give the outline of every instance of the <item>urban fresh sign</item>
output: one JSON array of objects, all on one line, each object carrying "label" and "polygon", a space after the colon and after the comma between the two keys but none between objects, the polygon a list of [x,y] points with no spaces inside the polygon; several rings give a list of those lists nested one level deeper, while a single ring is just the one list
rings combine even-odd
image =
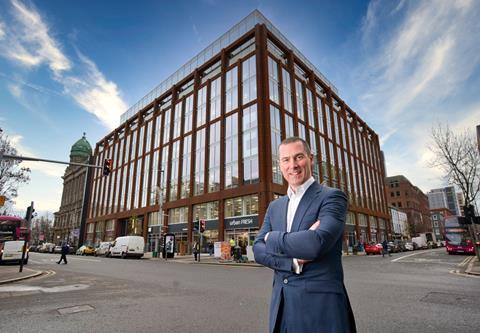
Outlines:
[{"label": "urban fresh sign", "polygon": [[246,216],[242,217],[226,218],[225,221],[225,229],[251,228],[258,227],[259,225],[258,215],[253,215],[255,216]]}]

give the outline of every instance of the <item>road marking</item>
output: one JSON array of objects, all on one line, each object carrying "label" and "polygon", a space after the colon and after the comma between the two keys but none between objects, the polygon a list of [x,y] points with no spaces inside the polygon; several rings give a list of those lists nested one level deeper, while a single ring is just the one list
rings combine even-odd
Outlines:
[{"label": "road marking", "polygon": [[391,262],[395,262],[401,260],[401,259],[416,255],[421,254],[426,252],[417,252],[419,253],[414,253],[407,255],[391,260]]},{"label": "road marking", "polygon": [[466,257],[462,262],[458,264],[458,266],[462,267],[466,265],[470,260],[471,259],[470,257]]},{"label": "road marking", "polygon": [[474,278],[480,278],[480,276],[471,274],[461,273],[457,270],[450,270],[449,273],[465,277]]},{"label": "road marking", "polygon": [[[97,262],[101,262],[101,260],[97,259],[78,258],[76,257],[67,257],[67,260],[80,261],[84,261]],[[50,261],[58,262],[58,260],[54,259],[50,259]]]},{"label": "road marking", "polygon": [[54,293],[71,291],[76,290],[82,290],[87,289],[90,285],[82,284],[76,284],[74,285],[60,286],[48,288],[46,287],[33,286],[25,285],[15,285],[0,287],[0,292],[15,292],[36,291],[40,291],[46,293]]},{"label": "road marking", "polygon": [[61,314],[69,314],[81,312],[94,310],[94,308],[92,306],[88,305],[79,305],[81,306],[76,306],[67,308],[57,309],[57,311]]}]

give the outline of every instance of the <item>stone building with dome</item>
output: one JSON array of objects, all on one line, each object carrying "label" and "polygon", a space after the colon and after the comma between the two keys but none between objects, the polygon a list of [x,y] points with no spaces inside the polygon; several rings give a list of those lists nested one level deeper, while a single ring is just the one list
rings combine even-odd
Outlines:
[{"label": "stone building with dome", "polygon": [[[63,177],[63,189],[61,205],[58,211],[54,213],[55,217],[54,228],[54,242],[57,244],[63,241],[68,241],[70,245],[79,246],[79,238],[81,226],[83,207],[87,173],[87,167],[73,165],[69,165],[66,169]],[[72,147],[70,153],[70,162],[77,163],[89,164],[92,154],[92,148],[84,133],[82,137]]]}]

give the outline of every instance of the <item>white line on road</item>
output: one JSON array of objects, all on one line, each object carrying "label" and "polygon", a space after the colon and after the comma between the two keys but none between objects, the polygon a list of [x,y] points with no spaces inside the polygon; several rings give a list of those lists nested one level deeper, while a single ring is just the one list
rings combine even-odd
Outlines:
[{"label": "white line on road", "polygon": [[[67,260],[80,261],[84,261],[97,262],[101,262],[101,260],[97,259],[78,258],[76,257],[67,257]],[[58,262],[58,260],[56,259],[50,259],[50,261],[53,261]]]},{"label": "white line on road", "polygon": [[471,274],[462,273],[457,270],[450,270],[449,273],[461,276],[467,277],[478,278],[476,279],[480,278],[480,276],[475,275]]},{"label": "white line on road", "polygon": [[415,253],[407,255],[391,260],[393,262],[395,262],[408,257],[424,253],[426,253],[422,251],[422,252]]},{"label": "white line on road", "polygon": [[14,285],[10,286],[0,287],[0,292],[13,292],[36,291],[40,291],[46,293],[53,293],[70,291],[87,289],[90,285],[82,284],[77,284],[73,285],[61,286],[49,288],[36,286],[20,285]]}]

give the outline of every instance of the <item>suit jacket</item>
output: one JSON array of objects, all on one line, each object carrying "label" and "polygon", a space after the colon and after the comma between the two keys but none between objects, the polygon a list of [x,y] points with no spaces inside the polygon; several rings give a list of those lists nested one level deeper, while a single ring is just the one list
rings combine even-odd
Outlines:
[{"label": "suit jacket", "polygon": [[[288,201],[288,196],[284,196],[272,202],[268,207],[264,222],[255,240],[253,249],[256,262],[274,270],[273,285],[269,322],[270,332],[273,332],[277,319],[280,302],[283,296],[285,311],[289,315],[287,319],[288,331],[309,333],[316,332],[356,332],[354,317],[343,282],[342,253],[342,241],[347,209],[347,197],[342,191],[324,186],[314,182],[307,190],[300,202],[293,220],[291,232],[286,233]],[[303,272],[298,275],[292,271],[292,258],[313,260],[303,266]],[[320,226],[314,231],[307,230],[316,220],[320,220]],[[266,243],[263,237],[270,232]]]}]

